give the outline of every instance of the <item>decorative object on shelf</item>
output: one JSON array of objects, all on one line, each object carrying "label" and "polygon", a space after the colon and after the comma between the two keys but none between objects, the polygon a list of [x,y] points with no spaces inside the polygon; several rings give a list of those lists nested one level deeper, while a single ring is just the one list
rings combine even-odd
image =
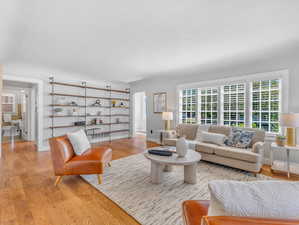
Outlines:
[{"label": "decorative object on shelf", "polygon": [[120,119],[118,118],[116,118],[116,122],[117,124],[120,123]]},{"label": "decorative object on shelf", "polygon": [[173,112],[162,112],[162,120],[166,121],[165,122],[165,130],[170,130],[171,126],[170,125],[170,121],[174,120],[173,119]]},{"label": "decorative object on shelf", "polygon": [[78,126],[84,126],[86,124],[85,121],[77,121],[73,123],[75,124],[73,125]]},{"label": "decorative object on shelf", "polygon": [[61,108],[54,108],[54,111],[56,115],[60,115],[63,111],[63,109]]},{"label": "decorative object on shelf", "polygon": [[73,106],[78,106],[78,105],[75,101],[71,101],[70,105]]},{"label": "decorative object on shelf", "polygon": [[96,118],[96,124],[99,125],[97,124],[102,124],[103,122],[103,120],[99,118]]},{"label": "decorative object on shelf", "polygon": [[120,105],[118,106],[123,107],[125,106],[123,102],[120,102]]},{"label": "decorative object on shelf", "polygon": [[276,138],[276,143],[277,145],[282,147],[285,146],[286,142],[286,136],[281,135],[277,135]]},{"label": "decorative object on shelf", "polygon": [[96,125],[97,123],[97,119],[92,119],[90,123],[90,125]]},{"label": "decorative object on shelf", "polygon": [[185,138],[186,137],[182,137],[178,139],[176,143],[176,151],[179,157],[185,157],[186,153],[187,155],[188,148],[188,144]]},{"label": "decorative object on shelf", "polygon": [[296,128],[299,127],[299,113],[282,113],[281,115],[280,122],[281,126],[287,128],[286,134],[287,138],[287,145],[290,146],[296,146]]},{"label": "decorative object on shelf", "polygon": [[111,103],[113,108],[114,107],[116,106],[116,100],[112,100]]},{"label": "decorative object on shelf", "polygon": [[74,115],[78,116],[79,110],[78,108],[73,108],[72,111],[73,111],[73,115]]},{"label": "decorative object on shelf", "polygon": [[96,102],[91,105],[93,106],[101,106],[101,102],[100,99],[98,99],[95,101]]},{"label": "decorative object on shelf", "polygon": [[167,96],[166,92],[161,92],[159,93],[154,93],[153,98],[153,103],[154,113],[161,113],[167,111]]}]

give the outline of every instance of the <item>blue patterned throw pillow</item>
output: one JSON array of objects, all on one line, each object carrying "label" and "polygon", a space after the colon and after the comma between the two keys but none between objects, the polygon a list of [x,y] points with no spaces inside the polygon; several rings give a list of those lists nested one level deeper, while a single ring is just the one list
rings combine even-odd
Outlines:
[{"label": "blue patterned throw pillow", "polygon": [[232,132],[229,138],[224,141],[225,145],[233,147],[242,148],[247,148],[249,147],[255,132],[243,130],[244,129],[234,128],[233,127]]}]

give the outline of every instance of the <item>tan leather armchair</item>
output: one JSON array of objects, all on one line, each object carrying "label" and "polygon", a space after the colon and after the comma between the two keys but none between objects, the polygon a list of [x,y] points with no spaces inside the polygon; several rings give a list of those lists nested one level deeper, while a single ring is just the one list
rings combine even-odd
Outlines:
[{"label": "tan leather armchair", "polygon": [[105,147],[98,147],[92,148],[86,151],[80,155],[76,155],[70,142],[67,136],[56,137],[49,139],[53,165],[55,176],[57,176],[55,183],[56,186],[61,180],[63,175],[71,175],[94,174],[98,174],[98,180],[101,185],[102,182],[102,174],[104,173],[104,169],[106,165],[111,166],[110,162],[112,158],[112,149]]},{"label": "tan leather armchair", "polygon": [[263,218],[240,217],[223,216],[211,217],[206,216],[208,213],[209,201],[203,201],[189,200],[184,202],[183,203],[183,213],[184,221],[186,225],[243,225],[299,225],[299,220],[291,220]]}]

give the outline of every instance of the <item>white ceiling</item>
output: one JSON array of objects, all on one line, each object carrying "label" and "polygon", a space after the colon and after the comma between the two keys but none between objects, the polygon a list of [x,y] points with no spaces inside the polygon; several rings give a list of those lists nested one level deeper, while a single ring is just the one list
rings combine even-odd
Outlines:
[{"label": "white ceiling", "polygon": [[0,61],[19,61],[72,72],[80,73],[89,78],[96,79],[116,80],[128,82],[142,79],[149,76],[174,70],[209,64],[227,58],[240,58],[253,57],[270,49],[281,48],[287,45],[299,44],[299,0],[293,0],[182,0],[111,0],[107,1],[96,0],[1,0],[0,27]]}]

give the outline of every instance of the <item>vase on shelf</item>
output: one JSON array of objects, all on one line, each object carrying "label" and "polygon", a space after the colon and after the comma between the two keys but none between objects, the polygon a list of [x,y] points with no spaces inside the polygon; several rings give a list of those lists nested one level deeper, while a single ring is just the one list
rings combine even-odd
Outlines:
[{"label": "vase on shelf", "polygon": [[185,157],[186,153],[187,155],[188,148],[188,144],[185,138],[186,137],[182,137],[178,139],[176,143],[176,151],[179,157]]}]

